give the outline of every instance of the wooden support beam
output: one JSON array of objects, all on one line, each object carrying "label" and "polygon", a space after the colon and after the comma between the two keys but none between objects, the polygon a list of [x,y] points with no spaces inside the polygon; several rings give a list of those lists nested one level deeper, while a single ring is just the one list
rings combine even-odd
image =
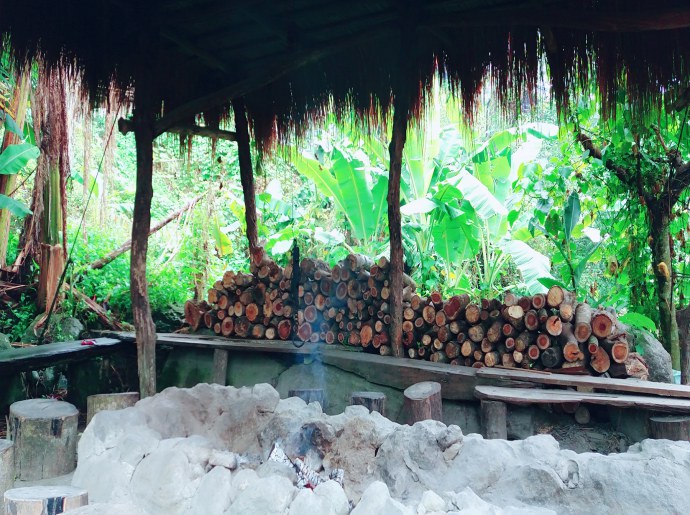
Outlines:
[{"label": "wooden support beam", "polygon": [[392,349],[394,357],[404,357],[404,352],[402,340],[403,307],[402,290],[403,292],[404,258],[401,228],[400,195],[402,155],[405,143],[413,86],[413,71],[410,67],[413,46],[409,36],[414,32],[402,29],[398,69],[398,90],[394,92],[394,112],[391,141],[389,147],[390,158],[389,169],[389,182],[387,200],[390,249],[390,290],[389,305],[391,320],[389,331]]},{"label": "wooden support beam", "polygon": [[483,437],[487,439],[507,439],[507,406],[504,402],[496,401],[482,400],[480,405],[481,413],[481,432]]},{"label": "wooden support beam", "polygon": [[[237,136],[235,132],[196,125],[194,124],[179,124],[166,129],[166,132],[190,136],[196,136],[207,137],[215,139],[221,139],[229,141],[237,141]],[[118,128],[121,133],[125,135],[135,130],[134,123],[132,120],[121,118],[118,121]],[[160,134],[155,134],[156,137]]]},{"label": "wooden support beam", "polygon": [[246,231],[250,252],[258,247],[258,238],[256,204],[253,171],[252,165],[248,125],[244,101],[241,99],[236,99],[232,101],[234,113],[236,129],[241,183],[242,184],[245,208]]},{"label": "wooden support beam", "polygon": [[156,394],[156,362],[155,358],[156,338],[155,326],[152,318],[148,292],[146,264],[151,217],[153,159],[154,123],[154,108],[152,104],[149,83],[142,72],[135,91],[134,114],[137,172],[132,228],[132,240],[130,267],[130,289],[133,317],[136,334],[138,367],[141,399]]},{"label": "wooden support beam", "polygon": [[226,379],[227,374],[228,358],[229,353],[228,350],[218,349],[214,349],[213,362],[213,374],[212,381],[217,384],[224,386],[227,384]]}]

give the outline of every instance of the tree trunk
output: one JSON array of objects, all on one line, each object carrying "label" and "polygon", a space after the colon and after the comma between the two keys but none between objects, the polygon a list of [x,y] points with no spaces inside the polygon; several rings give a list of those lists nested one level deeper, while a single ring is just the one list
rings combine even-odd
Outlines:
[{"label": "tree trunk", "polygon": [[[83,145],[84,149],[83,160],[83,177],[82,200],[85,207],[90,193],[91,179],[92,153],[92,148],[91,150],[93,135],[92,114],[91,109],[87,108],[84,116],[83,135]],[[82,228],[84,241],[88,242],[87,229],[86,224]]]},{"label": "tree trunk", "polygon": [[156,336],[155,326],[151,314],[146,273],[146,263],[151,215],[150,210],[153,193],[152,184],[154,124],[153,111],[145,87],[136,84],[134,120],[136,127],[135,134],[137,158],[137,176],[132,228],[132,242],[130,274],[132,311],[136,333],[140,394],[142,398],[156,394],[156,362],[155,358]]},{"label": "tree trunk", "polygon": [[246,115],[244,101],[241,99],[237,99],[232,102],[235,119],[241,182],[244,196],[246,225],[246,232],[249,245],[250,256],[252,255],[252,251],[258,247],[258,235],[254,179],[251,156],[248,125]]},{"label": "tree trunk", "polygon": [[[30,87],[30,70],[20,71],[15,89],[11,107],[17,126],[23,130]],[[0,211],[0,268],[4,267],[6,263],[7,250],[9,235],[11,215],[9,210],[4,209]],[[16,184],[16,175],[0,175],[0,193],[7,195],[11,194],[15,188]],[[10,145],[20,143],[20,138],[15,134],[10,131],[6,130],[2,144],[2,152]]]},{"label": "tree trunk", "polygon": [[664,202],[648,203],[648,211],[650,219],[650,234],[651,239],[650,246],[652,254],[652,264],[656,282],[657,298],[659,309],[661,340],[666,350],[671,353],[673,369],[680,369],[680,356],[678,326],[676,321],[675,306],[673,295],[672,267],[670,251],[670,219],[668,214],[669,210]]}]

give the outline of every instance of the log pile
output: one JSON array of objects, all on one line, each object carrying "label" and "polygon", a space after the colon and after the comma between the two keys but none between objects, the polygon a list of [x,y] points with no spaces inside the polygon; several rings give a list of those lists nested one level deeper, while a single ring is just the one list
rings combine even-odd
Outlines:
[{"label": "log pile", "polygon": [[[520,297],[508,292],[502,301],[487,298],[474,303],[467,294],[453,296],[445,301],[437,291],[424,298],[417,294],[414,282],[405,275],[403,295],[403,343],[407,357],[478,368],[499,366],[600,374],[622,377],[630,375],[630,349],[625,332],[619,328],[615,311],[604,309],[595,309],[586,303],[578,303],[574,294],[554,285],[547,293]],[[220,335],[230,337],[296,341],[356,346],[385,356],[392,353],[388,331],[391,319],[389,307],[389,261],[384,257],[375,262],[368,257],[352,254],[332,267],[318,259],[304,259],[300,262],[298,291],[291,291],[292,265],[280,267],[259,249],[252,256],[250,274],[226,272],[208,293],[208,302],[196,303],[189,301],[185,307],[185,317],[193,331],[205,326]]]}]

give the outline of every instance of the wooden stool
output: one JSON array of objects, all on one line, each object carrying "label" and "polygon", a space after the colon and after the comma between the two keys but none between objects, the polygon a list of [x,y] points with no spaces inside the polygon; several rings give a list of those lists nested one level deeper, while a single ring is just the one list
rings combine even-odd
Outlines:
[{"label": "wooden stool", "polygon": [[140,396],[138,392],[127,392],[123,393],[115,393],[91,395],[87,397],[87,426],[95,414],[101,411],[108,410],[118,410],[133,406],[140,400]]},{"label": "wooden stool", "polygon": [[383,392],[363,391],[358,392],[352,392],[350,398],[350,405],[362,405],[368,408],[370,412],[375,410],[385,417],[386,396]]},{"label": "wooden stool", "polygon": [[664,416],[662,417],[651,417],[650,421],[651,437],[657,439],[665,439],[679,441],[690,441],[690,416]]},{"label": "wooden stool", "polygon": [[288,397],[298,397],[305,401],[308,404],[312,402],[317,402],[321,405],[322,409],[325,409],[325,397],[323,389],[291,389],[288,393]]},{"label": "wooden stool", "polygon": [[88,494],[86,490],[69,486],[35,486],[11,489],[4,493],[4,497],[7,515],[56,515],[72,509],[88,505]]},{"label": "wooden stool", "polygon": [[417,383],[404,390],[404,410],[407,416],[407,422],[410,426],[419,421],[430,419],[442,421],[442,408],[441,385],[437,382],[428,381]]},{"label": "wooden stool", "polygon": [[0,439],[0,513],[5,514],[4,505],[2,500],[5,491],[12,489],[14,484],[14,446],[12,441],[8,440]]},{"label": "wooden stool", "polygon": [[32,481],[64,475],[74,471],[76,464],[76,454],[78,411],[72,404],[52,399],[30,399],[12,404],[10,408],[10,436],[14,443],[14,458],[15,474],[18,479]]}]

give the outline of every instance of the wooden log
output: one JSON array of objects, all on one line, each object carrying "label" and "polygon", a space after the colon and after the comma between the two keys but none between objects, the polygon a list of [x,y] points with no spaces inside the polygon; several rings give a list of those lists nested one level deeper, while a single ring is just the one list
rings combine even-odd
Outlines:
[{"label": "wooden log", "polygon": [[611,365],[610,355],[601,347],[597,347],[596,351],[591,354],[590,361],[590,365],[593,370],[598,373],[602,374],[608,371]]},{"label": "wooden log", "polygon": [[449,363],[450,359],[447,356],[443,351],[436,351],[438,352],[433,352],[430,356],[430,361],[436,363]]},{"label": "wooden log", "polygon": [[279,322],[277,327],[278,337],[282,340],[287,340],[291,337],[292,331],[292,321],[284,319]]},{"label": "wooden log", "polygon": [[561,320],[559,316],[553,315],[548,318],[545,324],[545,329],[547,333],[553,336],[558,336],[561,334],[563,325]]},{"label": "wooden log", "polygon": [[383,392],[369,391],[359,391],[357,392],[352,392],[350,396],[350,405],[361,405],[366,407],[371,412],[376,411],[385,416],[386,408],[386,396]]},{"label": "wooden log", "polygon": [[504,343],[504,344],[507,350],[512,351],[515,347],[516,341],[515,343],[515,338],[509,337],[508,339],[507,337]]},{"label": "wooden log", "polygon": [[[277,328],[274,326],[267,326],[266,329],[265,334],[265,338],[269,340],[274,340],[277,336]],[[333,340],[329,341],[328,340],[327,336],[325,339],[327,344],[328,343],[333,343]],[[333,335],[331,331],[331,333],[331,338]]]},{"label": "wooden log", "polygon": [[[265,335],[265,333],[266,327],[262,324],[253,324],[250,329],[250,334],[252,338],[259,339],[263,339]],[[313,341],[313,339],[310,340]]]},{"label": "wooden log", "polygon": [[203,319],[206,309],[203,309],[202,305],[194,301],[186,301],[184,305],[184,315],[185,321],[190,327],[193,331],[197,331]]},{"label": "wooden log", "polygon": [[481,310],[479,306],[471,302],[466,308],[465,313],[465,318],[467,322],[472,325],[477,324],[480,320],[480,316]]},{"label": "wooden log", "polygon": [[537,361],[539,358],[541,353],[539,347],[536,345],[530,345],[527,350],[527,354],[528,358],[532,361]]},{"label": "wooden log", "polygon": [[575,313],[575,319],[574,334],[577,341],[583,343],[587,341],[592,333],[592,308],[586,303],[580,303],[577,307]]},{"label": "wooden log", "polygon": [[565,290],[561,287],[557,285],[553,285],[548,291],[546,298],[547,305],[552,308],[558,308],[563,301],[564,301],[566,297]]},{"label": "wooden log", "polygon": [[5,508],[3,503],[4,493],[9,490],[14,486],[15,477],[14,468],[14,445],[12,441],[4,439],[0,439],[0,513],[4,514],[6,513]]},{"label": "wooden log", "polygon": [[516,305],[508,307],[504,312],[504,315],[507,321],[514,327],[518,330],[521,330],[524,326],[524,317],[525,313],[521,306]]},{"label": "wooden log", "polygon": [[427,305],[423,308],[422,313],[422,317],[427,324],[432,325],[435,321],[436,312],[435,308],[431,305]]},{"label": "wooden log", "polygon": [[481,414],[481,428],[482,436],[487,439],[507,439],[507,406],[504,402],[486,400],[482,400],[480,404]]},{"label": "wooden log", "polygon": [[524,322],[525,328],[531,331],[536,331],[539,327],[539,320],[537,312],[534,310],[530,310],[525,313]]},{"label": "wooden log", "polygon": [[571,322],[574,317],[575,309],[574,302],[568,300],[568,296],[566,296],[566,300],[560,305],[558,310],[560,318],[565,322]]},{"label": "wooden log", "polygon": [[107,410],[109,411],[118,410],[133,406],[140,400],[139,392],[125,392],[123,393],[95,394],[87,397],[87,411],[86,424],[88,425],[96,413]]},{"label": "wooden log", "polygon": [[454,359],[460,356],[460,352],[461,348],[460,344],[455,342],[451,341],[445,345],[444,351],[450,360]]},{"label": "wooden log", "polygon": [[511,368],[516,366],[516,364],[511,353],[505,352],[507,353],[502,354],[501,357],[502,366],[507,367],[511,367]]},{"label": "wooden log", "polygon": [[592,333],[600,339],[608,338],[613,332],[616,321],[613,315],[607,311],[603,310],[598,310],[593,314],[591,323],[592,329]]},{"label": "wooden log", "polygon": [[587,349],[590,354],[595,354],[597,351],[599,347],[599,340],[593,335],[592,335],[588,338],[587,343]]},{"label": "wooden log", "polygon": [[528,296],[523,296],[518,299],[518,304],[525,312],[529,310],[531,310],[530,309],[532,305],[532,298]]},{"label": "wooden log", "polygon": [[546,306],[546,298],[544,294],[535,294],[532,298],[532,305],[534,309],[538,311]]},{"label": "wooden log", "polygon": [[683,415],[679,416],[668,416],[650,417],[650,423],[651,437],[657,439],[663,439],[677,441],[690,441],[690,416]]},{"label": "wooden log", "polygon": [[562,345],[562,347],[564,360],[571,363],[585,359],[584,358],[584,354],[580,348],[578,342],[574,341],[569,341]]},{"label": "wooden log", "polygon": [[518,331],[517,330],[512,324],[508,323],[504,323],[502,327],[502,332],[505,337],[510,338],[514,338],[518,335]]},{"label": "wooden log", "polygon": [[442,419],[442,407],[441,386],[438,382],[427,381],[414,384],[404,390],[404,410],[406,414],[406,421],[410,426],[419,421],[431,419],[441,421]]},{"label": "wooden log", "polygon": [[523,351],[514,350],[512,353],[513,361],[517,364],[519,365],[523,363],[525,354]]},{"label": "wooden log", "polygon": [[319,388],[315,388],[313,389],[289,389],[288,393],[288,397],[298,397],[304,401],[308,404],[312,402],[317,402],[321,405],[322,409],[325,409],[325,397],[324,390]]},{"label": "wooden log", "polygon": [[226,337],[231,336],[234,330],[234,321],[233,317],[225,317],[221,322],[221,334]]},{"label": "wooden log", "polygon": [[482,325],[472,325],[468,330],[468,338],[477,343],[481,342],[483,339],[485,334],[484,329]]},{"label": "wooden log", "polygon": [[379,354],[383,356],[389,356],[393,354],[392,346],[388,345],[381,345],[379,348]]},{"label": "wooden log", "polygon": [[495,320],[486,331],[486,337],[490,342],[495,343],[499,342],[503,336],[503,331],[502,333],[503,326],[502,322],[498,320]]},{"label": "wooden log", "polygon": [[509,292],[504,295],[504,305],[507,307],[513,306],[517,304],[519,299],[518,298],[515,294]]},{"label": "wooden log", "polygon": [[88,505],[88,494],[85,489],[69,486],[32,486],[10,489],[4,494],[6,514],[16,515],[54,515]]},{"label": "wooden log", "polygon": [[563,363],[563,354],[562,349],[558,346],[552,346],[542,351],[540,358],[542,363],[544,367],[552,369],[557,368]]},{"label": "wooden log", "polygon": [[515,350],[522,352],[525,352],[527,348],[535,342],[536,338],[536,334],[532,332],[526,331],[522,331],[515,340]]},{"label": "wooden log", "polygon": [[484,364],[488,367],[493,367],[499,364],[499,356],[498,352],[494,351],[490,351],[492,352],[487,352],[484,356]]},{"label": "wooden log", "polygon": [[545,332],[538,334],[535,342],[539,350],[544,350],[552,346],[553,342],[553,338]]},{"label": "wooden log", "polygon": [[69,403],[52,399],[30,399],[13,403],[10,407],[10,424],[9,433],[14,443],[15,473],[18,479],[32,481],[66,475],[75,469],[77,433],[78,410]]},{"label": "wooden log", "polygon": [[462,356],[467,357],[472,357],[477,349],[477,344],[470,340],[466,340],[462,343],[460,351]]},{"label": "wooden log", "polygon": [[629,353],[629,346],[627,341],[621,340],[614,341],[608,340],[601,340],[599,343],[600,347],[604,349],[610,356],[613,362],[621,364],[624,363],[628,357]]}]

